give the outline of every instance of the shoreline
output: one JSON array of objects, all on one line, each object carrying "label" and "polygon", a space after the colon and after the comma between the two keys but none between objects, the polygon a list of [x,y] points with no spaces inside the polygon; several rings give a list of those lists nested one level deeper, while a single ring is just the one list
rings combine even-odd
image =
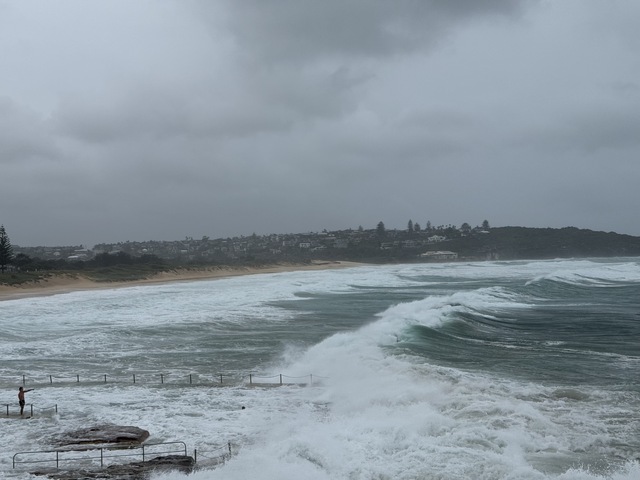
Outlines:
[{"label": "shoreline", "polygon": [[81,275],[72,275],[66,274],[56,275],[38,282],[17,286],[0,285],[0,301],[64,294],[79,291],[112,289],[136,286],[154,285],[193,281],[221,279],[237,276],[298,271],[323,270],[355,267],[365,265],[364,263],[341,261],[316,261],[309,264],[277,264],[261,267],[205,267],[192,269],[186,268],[177,268],[173,270],[159,273],[145,279],[126,281],[104,282],[97,282]]}]

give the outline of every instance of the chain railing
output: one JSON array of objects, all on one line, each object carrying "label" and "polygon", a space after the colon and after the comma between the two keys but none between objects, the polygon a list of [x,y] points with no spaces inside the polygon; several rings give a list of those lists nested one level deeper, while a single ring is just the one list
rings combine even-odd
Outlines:
[{"label": "chain railing", "polygon": [[[282,374],[270,375],[262,375],[251,373],[246,378],[248,378],[248,385],[266,386],[281,385],[308,385],[312,386],[314,383],[314,375],[312,374],[301,376],[290,376]],[[316,380],[329,378],[327,377],[315,376]],[[299,380],[308,378],[308,382]],[[296,381],[285,381],[285,379],[294,380]]]},{"label": "chain railing", "polygon": [[[66,449],[19,452],[14,454],[12,462],[13,469],[19,469],[24,466],[33,466],[43,464],[48,464],[49,468],[57,470],[68,470],[76,467],[104,467],[115,463],[124,464],[121,459],[140,459],[144,462],[166,455],[175,454],[187,455],[187,448],[185,442],[163,442],[152,444],[145,444],[137,446],[119,447],[120,446],[90,448],[86,449]],[[227,444],[218,448],[206,447],[202,449],[194,449],[193,458],[194,465],[199,464],[203,467],[208,467],[225,463],[232,455],[232,443],[227,441]],[[112,459],[120,459],[114,463]]]},{"label": "chain railing", "polygon": [[[13,415],[12,411],[15,410],[19,412],[20,406],[15,404],[3,404],[5,408],[3,410],[4,412],[6,408],[6,417]],[[47,410],[51,410],[57,414],[58,412],[58,405],[56,404],[50,407],[43,407],[38,410],[41,412],[46,412]],[[28,409],[29,413],[26,414],[32,418],[34,415],[34,404],[26,404],[24,409]],[[20,415],[18,412],[14,415]]]},{"label": "chain railing", "polygon": [[74,384],[142,384],[173,385],[180,386],[185,385],[208,386],[239,386],[246,383],[252,386],[297,385],[314,385],[314,380],[329,378],[311,374],[302,376],[290,376],[283,374],[267,375],[252,372],[244,376],[225,374],[204,375],[200,374],[186,374],[182,375],[161,373],[155,374],[146,373],[142,374],[132,373],[128,375],[110,375],[104,374],[89,376],[82,376],[78,374],[65,376],[44,375],[40,376],[32,376],[22,375],[18,381],[12,381],[5,378],[0,381],[0,387],[9,387],[17,384],[35,386],[68,386]]},{"label": "chain railing", "polygon": [[196,463],[217,464],[223,463],[232,456],[232,445],[229,441],[226,446],[217,448],[213,450],[204,449],[194,449],[194,460]]},{"label": "chain railing", "polygon": [[159,456],[179,453],[186,456],[187,451],[185,442],[161,442],[163,443],[148,444],[126,447],[102,447],[80,450],[76,449],[58,450],[49,450],[18,452],[13,455],[13,466],[14,470],[22,465],[49,464],[57,469],[68,468],[69,463],[76,465],[81,464],[86,464],[104,467],[110,458],[137,458],[144,462]]}]

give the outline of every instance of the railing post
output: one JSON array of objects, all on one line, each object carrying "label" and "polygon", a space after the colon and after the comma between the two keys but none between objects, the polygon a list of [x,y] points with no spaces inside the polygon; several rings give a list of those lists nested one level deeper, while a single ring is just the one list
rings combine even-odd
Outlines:
[{"label": "railing post", "polygon": [[104,383],[107,383],[107,376],[105,373],[104,378]]},{"label": "railing post", "polygon": [[30,404],[31,417],[33,417],[33,404]]},{"label": "railing post", "polygon": [[59,453],[60,452],[56,451],[56,469],[59,469]]},{"label": "railing post", "polygon": [[189,383],[191,386],[192,382],[192,374],[189,374]]},{"label": "railing post", "polygon": [[80,381],[79,379],[79,375],[77,375],[77,383],[81,382]]},{"label": "railing post", "polygon": [[163,374],[160,374],[161,380],[161,384],[165,383],[164,382],[164,378]]},{"label": "railing post", "polygon": [[280,379],[280,385],[282,385],[283,384],[282,379],[282,374],[279,375]]},{"label": "railing post", "polygon": [[142,445],[142,462],[146,461],[145,460],[145,447],[146,446]]},{"label": "railing post", "polygon": [[223,376],[224,375],[220,374],[220,384],[223,384]]},{"label": "railing post", "polygon": [[24,374],[23,373],[22,380],[23,386],[26,385],[26,378]]},{"label": "railing post", "polygon": [[52,375],[49,375],[50,380],[50,384],[54,383],[52,381]]},{"label": "railing post", "polygon": [[8,417],[9,415],[9,404],[6,404],[7,414]]},{"label": "railing post", "polygon": [[58,412],[58,408],[57,404],[54,405],[55,409],[55,413],[57,414]]},{"label": "railing post", "polygon": [[100,466],[103,467],[103,449],[101,446],[100,451]]},{"label": "railing post", "polygon": [[231,443],[229,440],[228,444],[228,448],[229,454],[230,456],[232,452],[231,451]]},{"label": "railing post", "polygon": [[250,372],[249,376],[250,382],[249,382],[251,386],[252,382],[252,375]]},{"label": "railing post", "polygon": [[135,374],[133,374],[133,383],[135,384],[136,383]]}]

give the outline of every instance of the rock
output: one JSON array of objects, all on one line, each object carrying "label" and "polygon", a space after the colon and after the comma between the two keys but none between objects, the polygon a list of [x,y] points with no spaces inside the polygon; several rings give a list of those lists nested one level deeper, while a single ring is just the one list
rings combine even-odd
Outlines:
[{"label": "rock", "polygon": [[[152,472],[173,470],[191,474],[195,467],[195,458],[185,455],[162,455],[145,461],[138,461],[122,464],[115,464],[103,467],[62,470],[48,469],[30,472],[34,475],[43,476],[56,480],[100,480],[148,480]],[[117,449],[126,449],[140,446],[149,436],[149,431],[133,426],[99,425],[88,428],[67,432],[56,438],[53,442],[60,451],[81,450],[88,450],[100,448]]]},{"label": "rock", "polygon": [[64,447],[64,449],[88,449],[102,447],[107,447],[120,446],[125,447],[142,444],[149,436],[149,432],[143,429],[132,426],[101,425],[65,433],[53,442],[59,447]]},{"label": "rock", "polygon": [[43,471],[30,473],[41,476],[45,474],[48,478],[56,480],[148,480],[152,472],[165,471],[179,471],[185,473],[190,473],[194,470],[195,462],[194,458],[190,456],[176,455],[168,455],[154,458],[148,461],[142,462],[135,462],[119,465],[112,465],[102,469],[92,469],[72,470],[49,472]]}]

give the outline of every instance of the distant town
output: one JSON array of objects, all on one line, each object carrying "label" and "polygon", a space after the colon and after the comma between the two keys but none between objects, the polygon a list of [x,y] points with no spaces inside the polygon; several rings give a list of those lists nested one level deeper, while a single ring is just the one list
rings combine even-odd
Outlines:
[{"label": "distant town", "polygon": [[507,227],[491,228],[487,219],[475,228],[466,223],[458,227],[451,225],[433,226],[429,223],[423,228],[409,220],[406,229],[386,229],[382,221],[373,230],[364,228],[291,234],[255,235],[212,239],[206,236],[199,239],[190,237],[173,241],[129,241],[112,244],[97,244],[92,249],[81,245],[71,246],[13,247],[14,265],[20,267],[20,259],[26,262],[36,259],[66,263],[95,261],[97,257],[158,259],[176,264],[210,265],[263,264],[290,262],[305,262],[314,260],[353,261],[380,263],[416,261],[422,262],[433,261],[537,259],[543,258],[601,256],[640,256],[640,237],[580,229],[569,227],[559,229],[543,228]]},{"label": "distant town", "polygon": [[91,248],[83,246],[50,246],[28,247],[13,246],[14,253],[45,260],[88,261],[101,254],[117,255],[122,254],[138,257],[148,255],[175,262],[204,264],[215,263],[225,264],[248,260],[262,262],[279,262],[286,261],[297,262],[307,259],[329,258],[334,259],[357,259],[388,257],[399,254],[403,256],[423,255],[427,258],[453,260],[459,258],[456,252],[433,249],[435,245],[442,244],[453,238],[459,238],[463,236],[488,233],[489,225],[472,228],[465,223],[460,229],[452,225],[433,227],[429,225],[423,229],[409,220],[408,228],[404,230],[387,229],[381,221],[374,230],[360,227],[356,229],[286,234],[255,235],[212,239],[206,236],[199,239],[190,237],[173,241],[129,241],[110,244],[98,244]]}]

